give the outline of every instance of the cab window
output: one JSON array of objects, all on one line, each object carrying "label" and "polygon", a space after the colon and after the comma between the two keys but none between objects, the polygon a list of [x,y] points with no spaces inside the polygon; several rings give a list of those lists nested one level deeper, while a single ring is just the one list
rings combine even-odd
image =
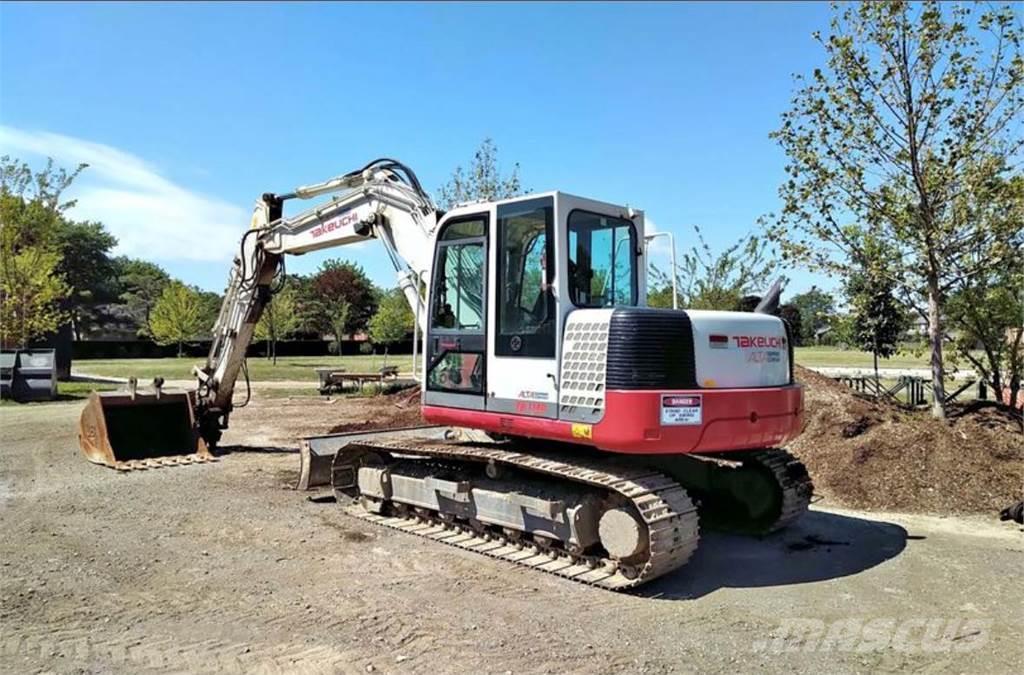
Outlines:
[{"label": "cab window", "polygon": [[553,199],[549,197],[498,205],[498,251],[497,318],[498,332],[495,342],[496,354],[507,356],[553,357],[555,352],[556,305],[553,290]]},{"label": "cab window", "polygon": [[599,307],[630,306],[637,304],[636,243],[636,228],[630,220],[602,215],[581,210],[573,210],[568,217],[568,282],[570,301],[577,307]]},{"label": "cab window", "polygon": [[483,332],[484,320],[485,261],[484,248],[485,241],[483,237],[485,223],[482,219],[454,223],[441,235],[435,277],[434,305],[432,309],[432,328],[455,330],[462,332]]}]

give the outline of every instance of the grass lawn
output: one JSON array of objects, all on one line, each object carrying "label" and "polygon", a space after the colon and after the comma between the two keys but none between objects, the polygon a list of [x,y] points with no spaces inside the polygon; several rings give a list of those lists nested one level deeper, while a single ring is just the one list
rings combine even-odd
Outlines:
[{"label": "grass lawn", "polygon": [[[383,355],[355,355],[351,356],[295,357],[280,357],[276,366],[263,357],[250,357],[247,364],[253,381],[298,381],[315,383],[317,379],[314,369],[320,367],[341,367],[352,373],[376,371],[384,364]],[[75,360],[73,367],[76,373],[121,377],[137,376],[142,382],[160,376],[170,380],[192,380],[191,366],[201,363],[201,358],[186,358]],[[803,366],[872,367],[872,354],[832,347],[798,347],[795,351],[796,363]],[[901,353],[890,359],[879,359],[880,368],[928,368],[927,354],[915,355],[908,353]],[[388,358],[388,365],[398,365],[402,373],[410,373],[412,364],[412,355],[395,355]]]},{"label": "grass lawn", "polygon": [[[249,357],[248,362],[250,377],[253,381],[305,381],[317,383],[317,375],[313,369],[321,367],[340,367],[351,373],[378,371],[384,364],[384,355],[355,355],[351,356],[295,357],[279,357],[276,366],[264,357]],[[159,376],[169,380],[192,380],[191,367],[203,363],[203,358],[184,358],[75,360],[72,369],[77,373],[118,377],[137,376],[141,382]],[[412,355],[388,356],[388,365],[397,365],[402,373],[411,371]]]},{"label": "grass lawn", "polygon": [[[795,347],[795,360],[798,365],[809,367],[873,367],[873,357],[870,353],[851,350],[845,350],[833,347],[811,347]],[[900,353],[889,359],[879,359],[879,368],[927,368],[929,363],[927,352],[917,356],[910,353]]]}]

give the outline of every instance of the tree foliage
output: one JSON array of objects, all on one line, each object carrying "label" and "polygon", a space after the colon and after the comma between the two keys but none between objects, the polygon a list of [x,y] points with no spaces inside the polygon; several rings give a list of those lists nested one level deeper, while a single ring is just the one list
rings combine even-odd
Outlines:
[{"label": "tree foliage", "polygon": [[350,334],[364,329],[377,308],[377,295],[375,289],[359,264],[338,260],[328,260],[323,263],[311,282],[314,295],[309,311],[319,330],[333,334],[339,345],[345,334]]},{"label": "tree foliage", "polygon": [[62,201],[63,194],[88,164],[82,163],[70,171],[63,168],[55,168],[53,159],[49,158],[44,168],[34,172],[28,164],[4,154],[0,159],[0,192],[21,197],[24,201],[38,204],[51,213],[60,214],[75,205],[75,200]]},{"label": "tree foliage", "polygon": [[62,194],[85,165],[70,174],[62,169],[54,169],[52,159],[40,172],[34,172],[24,163],[4,155],[0,160],[0,343],[24,347],[30,340],[57,329],[67,317],[62,304],[70,291],[62,267],[62,249],[59,234],[64,224],[62,212],[74,202],[61,202]]},{"label": "tree foliage", "polygon": [[803,336],[805,332],[802,315],[798,307],[790,303],[785,303],[778,306],[776,315],[787,323],[789,327],[791,339],[793,340],[793,346],[800,346],[804,344]]},{"label": "tree foliage", "polygon": [[284,286],[272,296],[271,300],[266,306],[255,328],[254,338],[267,341],[267,356],[276,366],[277,350],[277,342],[290,336],[300,329],[303,320],[298,310],[298,304],[295,289],[286,279]]},{"label": "tree foliage", "polygon": [[142,260],[122,256],[115,259],[114,263],[120,292],[118,297],[126,306],[137,325],[137,331],[140,336],[152,337],[151,315],[154,307],[165,289],[171,282],[170,276],[157,264]]},{"label": "tree foliage", "polygon": [[[689,309],[733,310],[740,305],[743,296],[757,293],[766,285],[775,267],[775,258],[766,241],[754,235],[746,236],[719,252],[714,252],[698,226],[694,226],[696,243],[683,253],[677,265],[676,276],[680,306]],[[671,278],[668,273],[652,264],[649,271],[651,289],[648,294],[648,304],[653,307],[671,308],[672,304]]]},{"label": "tree foliage", "polygon": [[151,312],[150,325],[154,340],[160,345],[177,344],[179,357],[183,355],[183,343],[195,338],[204,328],[208,328],[204,310],[203,298],[199,292],[178,281],[173,281],[165,287]]},{"label": "tree foliage", "polygon": [[447,210],[459,203],[481,200],[492,201],[514,197],[523,193],[519,172],[519,164],[515,163],[510,174],[505,175],[501,173],[497,158],[498,149],[492,138],[485,138],[481,143],[467,169],[457,165],[448,182],[438,190],[438,203],[442,209]]},{"label": "tree foliage", "polygon": [[59,253],[37,245],[7,251],[6,245],[0,255],[0,345],[23,347],[33,338],[57,330],[66,316],[60,309],[60,302],[68,290],[57,270],[60,262]]},{"label": "tree foliage", "polygon": [[61,252],[61,262],[57,269],[67,281],[69,289],[65,304],[77,340],[82,338],[83,325],[93,318],[96,304],[116,299],[118,292],[116,266],[109,254],[118,240],[106,230],[101,222],[76,222],[60,218],[56,233],[56,242]]},{"label": "tree foliage", "polygon": [[867,260],[861,270],[847,276],[844,287],[850,312],[849,338],[856,347],[873,354],[876,380],[878,377],[878,357],[889,358],[897,353],[901,340],[909,325],[906,307],[896,299],[892,272],[893,260],[892,251],[880,241],[868,239],[862,247]]},{"label": "tree foliage", "polygon": [[802,329],[800,334],[801,344],[810,344],[816,340],[820,332],[831,327],[836,315],[834,297],[813,285],[808,291],[793,296],[789,303],[799,311]]},{"label": "tree foliage", "polygon": [[382,297],[377,311],[369,323],[369,336],[374,343],[383,345],[385,349],[385,367],[387,364],[388,350],[391,344],[405,339],[413,332],[415,319],[405,296],[400,289],[393,289]]},{"label": "tree foliage", "polygon": [[[1024,98],[1024,62],[1021,57],[1019,28],[1012,7],[887,1],[835,5],[829,36],[814,35],[825,50],[826,64],[807,78],[798,77],[798,89],[779,130],[772,134],[788,155],[788,179],[779,189],[784,205],[773,232],[786,258],[848,277],[865,266],[864,233],[870,231],[893,245],[896,265],[891,272],[894,289],[928,317],[935,416],[943,416],[943,317],[946,294],[987,266],[1009,265],[1022,251],[1010,244],[1013,225],[975,218],[988,188],[1007,175],[1024,142],[1020,127]],[[973,255],[980,247],[985,250],[983,264]]]},{"label": "tree foliage", "polygon": [[[986,265],[984,260],[988,247],[980,243],[970,255],[970,263],[977,266],[978,272],[959,281],[950,293],[946,308],[946,319],[952,330],[954,347],[959,358],[969,363],[979,375],[1000,395],[1006,387],[1010,389],[1011,406],[1016,404],[1024,372],[1024,257],[1002,265]],[[987,200],[987,208],[977,213],[976,218],[1008,220],[1018,224],[1015,245],[1020,246],[1024,239],[1024,179],[1018,176],[1002,185]]]}]

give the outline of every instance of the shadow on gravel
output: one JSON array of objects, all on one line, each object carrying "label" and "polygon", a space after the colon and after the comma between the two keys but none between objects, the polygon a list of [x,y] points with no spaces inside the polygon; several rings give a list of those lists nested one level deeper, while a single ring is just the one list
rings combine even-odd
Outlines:
[{"label": "shadow on gravel", "polygon": [[905,549],[908,536],[904,528],[895,524],[812,510],[785,531],[762,538],[703,531],[698,549],[688,564],[676,572],[641,587],[636,594],[642,597],[666,599],[693,599],[702,597],[722,588],[750,588],[797,584],[844,577],[867,570],[897,556]]},{"label": "shadow on gravel", "polygon": [[268,454],[298,454],[300,450],[296,447],[266,446],[253,446],[234,445],[230,446],[218,446],[214,453],[217,457],[235,453]]}]

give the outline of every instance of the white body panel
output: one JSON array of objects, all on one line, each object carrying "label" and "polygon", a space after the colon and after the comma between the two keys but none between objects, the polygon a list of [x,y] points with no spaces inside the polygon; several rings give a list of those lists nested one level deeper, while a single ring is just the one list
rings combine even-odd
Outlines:
[{"label": "white body panel", "polygon": [[[492,205],[490,211],[488,264],[487,343],[487,407],[497,411],[507,407],[506,401],[514,401],[514,409],[504,411],[544,416],[556,408],[558,394],[555,381],[557,374],[557,342],[555,359],[518,356],[497,356],[495,347],[498,330],[497,292],[499,248],[497,230],[497,208]],[[556,220],[555,255],[559,255],[558,230],[558,205],[557,192],[526,195],[522,199],[502,201],[503,204],[554,196]],[[561,306],[556,269],[556,278],[554,290],[557,306]]]},{"label": "white body panel", "polygon": [[[771,315],[740,312],[686,310],[693,327],[697,383],[704,388],[730,388],[783,386],[789,383],[789,352],[785,328],[782,320]],[[719,336],[725,336],[726,340],[722,343]],[[719,337],[718,341],[713,341],[712,336]]]}]

